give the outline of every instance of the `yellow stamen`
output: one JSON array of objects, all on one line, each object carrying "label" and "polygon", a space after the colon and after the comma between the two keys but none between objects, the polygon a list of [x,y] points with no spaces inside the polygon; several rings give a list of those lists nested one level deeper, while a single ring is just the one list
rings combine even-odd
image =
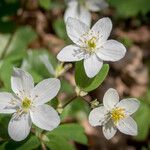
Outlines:
[{"label": "yellow stamen", "polygon": [[22,107],[25,111],[29,109],[31,105],[31,99],[30,101],[27,97],[23,99],[25,100],[22,101]]},{"label": "yellow stamen", "polygon": [[87,41],[88,48],[92,51],[94,51],[92,50],[96,48],[96,41],[95,43],[96,38],[94,37],[91,38],[91,39]]},{"label": "yellow stamen", "polygon": [[114,108],[111,112],[111,117],[115,124],[118,123],[119,120],[125,118],[125,112],[123,108],[119,108],[118,107]]}]

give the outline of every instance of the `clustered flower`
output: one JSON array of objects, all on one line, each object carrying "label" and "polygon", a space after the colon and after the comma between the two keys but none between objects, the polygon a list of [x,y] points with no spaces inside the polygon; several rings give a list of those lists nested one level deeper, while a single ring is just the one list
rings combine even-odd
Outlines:
[{"label": "clustered flower", "polygon": [[[0,92],[0,113],[12,114],[12,116],[8,126],[8,132],[11,138],[16,141],[20,141],[25,139],[29,134],[33,123],[38,127],[44,130],[50,131],[57,127],[60,123],[60,118],[56,110],[52,107],[46,103],[55,97],[60,89],[60,82],[57,77],[63,74],[67,69],[64,69],[61,64],[57,69],[54,69],[46,54],[39,57],[48,70],[50,74],[56,78],[51,78],[43,80],[35,86],[33,80],[32,76],[27,72],[23,70],[18,68],[14,68],[13,73],[11,77],[11,88],[14,93]],[[112,39],[108,40],[108,38],[112,29],[112,23],[110,19],[106,17],[98,20],[91,29],[90,27],[91,19],[91,15],[89,11],[98,11],[108,6],[104,0],[88,0],[80,2],[81,1],[73,0],[68,2],[68,7],[65,13],[64,20],[65,18],[67,34],[74,44],[69,45],[65,47],[57,54],[57,59],[62,62],[68,62],[83,61],[84,68],[86,73],[89,78],[95,77],[101,69],[104,61],[117,61],[124,57],[126,52],[124,45],[117,41]],[[89,123],[93,126],[102,126],[102,130],[104,135],[107,139],[111,139],[116,133],[118,128],[122,133],[135,136],[137,134],[137,125],[135,121],[129,116],[138,110],[140,104],[138,100],[134,98],[129,98],[119,101],[119,95],[115,89],[109,88],[105,94],[103,100],[103,106],[96,107],[90,112],[89,117]]]}]

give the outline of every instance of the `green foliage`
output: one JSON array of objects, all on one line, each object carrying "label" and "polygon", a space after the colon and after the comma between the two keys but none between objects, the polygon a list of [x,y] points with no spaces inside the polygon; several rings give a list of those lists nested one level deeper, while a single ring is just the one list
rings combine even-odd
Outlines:
[{"label": "green foliage", "polygon": [[69,41],[66,31],[66,27],[64,22],[62,18],[58,18],[60,19],[55,20],[53,24],[53,27],[55,31],[57,36],[60,38],[66,40],[64,41]]},{"label": "green foliage", "polygon": [[51,135],[57,135],[62,137],[70,141],[75,141],[82,144],[87,145],[87,138],[84,132],[84,128],[80,125],[75,123],[68,123],[70,124],[65,124],[61,125],[57,128],[51,132],[48,133],[48,137]]},{"label": "green foliage", "polygon": [[49,138],[49,141],[45,142],[47,146],[48,147],[52,150],[65,150],[63,149],[71,150],[75,150],[75,147],[68,142],[71,141],[75,141],[82,144],[87,144],[87,138],[84,132],[84,130],[82,126],[78,124],[73,123],[71,124],[65,124],[61,125],[57,128],[55,129],[51,132],[47,133],[47,137]]},{"label": "green foliage", "polygon": [[9,53],[9,55],[7,57],[14,54],[16,55],[17,53],[21,54],[21,52],[22,52],[27,49],[27,48],[32,41],[36,39],[37,35],[34,30],[30,27],[26,26],[27,27],[21,27],[16,30],[12,36],[12,40],[10,42],[12,43],[10,43],[8,48],[7,53]]},{"label": "green foliage", "polygon": [[28,150],[26,149],[31,150],[32,150],[39,147],[40,145],[39,139],[35,136],[33,136],[31,137],[26,140],[19,142],[11,141],[3,143],[0,147],[0,150],[11,150],[9,149],[14,150]]},{"label": "green foliage", "polygon": [[91,91],[95,89],[99,86],[100,86],[102,82],[103,82],[107,75],[109,70],[109,66],[108,64],[104,64],[100,71],[99,72],[96,76],[92,78],[88,78],[85,72],[85,70],[83,66],[83,62],[81,61],[79,62],[77,62],[75,68],[75,79],[77,86],[78,86],[83,90],[87,92]]},{"label": "green foliage", "polygon": [[49,150],[75,150],[74,146],[72,144],[68,143],[68,142],[64,137],[57,135],[50,135],[48,136],[50,140],[47,142],[45,142],[46,146],[49,148],[51,149]]},{"label": "green foliage", "polygon": [[29,27],[19,27],[14,34],[9,34],[11,35],[5,34],[1,35],[0,38],[2,41],[2,46],[0,49],[0,57],[5,57],[3,58],[5,59],[1,60],[0,71],[0,79],[6,90],[10,90],[10,79],[12,72],[14,66],[18,66],[20,65],[22,60],[25,56],[26,55],[26,51],[25,51],[28,47],[28,46],[31,42],[32,41],[37,37],[35,32]]},{"label": "green foliage", "polygon": [[43,9],[48,10],[51,8],[51,0],[38,0],[39,4]]},{"label": "green foliage", "polygon": [[138,134],[135,139],[138,140],[143,141],[141,140],[145,140],[148,136],[150,127],[150,118],[149,120],[150,112],[150,105],[149,100],[150,96],[149,98],[149,93],[148,93],[145,98],[141,100],[141,104],[139,109],[135,114],[135,119],[137,123],[138,127]]},{"label": "green foliage", "polygon": [[150,1],[148,0],[120,0],[122,1],[116,0],[106,0],[109,2],[110,6],[114,7],[116,10],[116,15],[123,18],[133,17],[138,15],[140,13],[143,15],[148,14],[146,13],[150,12]]}]

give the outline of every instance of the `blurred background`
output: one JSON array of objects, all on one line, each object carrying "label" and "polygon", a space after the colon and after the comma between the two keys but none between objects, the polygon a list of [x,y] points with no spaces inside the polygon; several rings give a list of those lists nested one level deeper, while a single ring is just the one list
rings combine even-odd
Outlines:
[{"label": "blurred background", "polygon": [[[66,107],[61,114],[62,124],[67,123],[78,123],[84,128],[81,135],[78,128],[66,129],[68,133],[77,136],[75,137],[69,137],[68,143],[73,145],[72,149],[63,143],[60,138],[52,141],[54,146],[48,146],[47,149],[56,150],[137,150],[150,150],[150,136],[149,132],[150,126],[150,57],[150,0],[107,0],[108,6],[107,8],[99,12],[92,12],[92,25],[99,19],[106,16],[111,17],[113,24],[113,28],[110,39],[112,38],[122,42],[127,48],[127,54],[123,59],[110,65],[110,70],[105,80],[100,87],[90,93],[84,98],[89,102],[96,99],[101,102],[104,94],[107,89],[111,87],[117,89],[121,97],[137,97],[141,102],[141,106],[137,113],[133,115],[138,124],[139,136],[133,137],[124,135],[118,132],[114,138],[110,140],[106,140],[101,131],[101,128],[94,128],[89,125],[87,119],[90,109],[89,104],[78,98]],[[56,55],[63,47],[71,42],[67,36],[63,16],[67,6],[65,1],[61,0],[0,0],[0,90],[10,91],[10,77],[12,72],[13,66],[21,67],[31,73],[36,83],[37,83],[43,79],[53,76],[53,75],[49,73],[46,67],[41,61],[40,56],[47,55],[49,60],[54,68],[57,68],[59,63],[55,57]],[[25,150],[36,149],[42,149],[34,140],[29,142],[27,140],[18,144],[10,140],[7,134],[7,125],[9,120],[9,116],[0,115],[0,150],[6,149],[10,150],[14,149],[20,150],[23,144]],[[57,101],[51,105],[56,106],[56,102],[60,101],[73,95],[75,83],[74,78],[74,66],[61,77],[62,84],[62,88]],[[60,142],[60,147],[55,146],[56,142]],[[61,136],[67,134],[60,131]],[[61,147],[61,142],[64,146],[65,147]]]}]

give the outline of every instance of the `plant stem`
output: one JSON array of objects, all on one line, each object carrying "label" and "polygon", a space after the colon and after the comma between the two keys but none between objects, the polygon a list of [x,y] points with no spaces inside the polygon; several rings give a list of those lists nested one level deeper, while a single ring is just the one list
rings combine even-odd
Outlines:
[{"label": "plant stem", "polygon": [[65,107],[70,103],[76,98],[77,98],[77,95],[75,95],[63,105],[60,107],[63,108]]},{"label": "plant stem", "polygon": [[12,41],[13,38],[15,34],[15,32],[13,32],[10,37],[1,55],[0,60],[2,60],[5,56],[7,53],[9,46]]},{"label": "plant stem", "polygon": [[44,143],[41,141],[41,144],[42,150],[47,150],[47,149]]}]

